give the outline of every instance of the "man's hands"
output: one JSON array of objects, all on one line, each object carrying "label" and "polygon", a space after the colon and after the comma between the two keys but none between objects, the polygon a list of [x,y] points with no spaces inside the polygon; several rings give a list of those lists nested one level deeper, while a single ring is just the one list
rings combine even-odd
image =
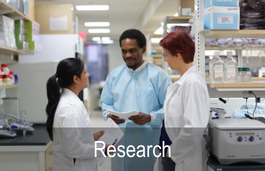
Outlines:
[{"label": "man's hands", "polygon": [[96,141],[104,134],[104,130],[97,132],[93,134],[94,140]]},{"label": "man's hands", "polygon": [[[139,111],[138,115],[135,115],[128,118],[128,119],[133,121],[136,124],[140,125],[144,125],[149,122],[151,122],[151,115],[149,114],[147,114],[140,112]],[[125,120],[123,119],[121,119],[117,116],[110,114],[108,114],[107,117],[112,119],[116,124],[120,124],[125,122]]]},{"label": "man's hands", "polygon": [[111,118],[116,124],[120,124],[125,122],[125,120],[123,119],[121,119],[117,116],[110,114],[109,115],[108,113],[107,118]]},{"label": "man's hands", "polygon": [[151,122],[151,115],[149,114],[147,114],[140,112],[139,111],[138,115],[132,116],[127,119],[133,120],[132,121],[136,124],[141,125],[145,125],[146,123]]}]

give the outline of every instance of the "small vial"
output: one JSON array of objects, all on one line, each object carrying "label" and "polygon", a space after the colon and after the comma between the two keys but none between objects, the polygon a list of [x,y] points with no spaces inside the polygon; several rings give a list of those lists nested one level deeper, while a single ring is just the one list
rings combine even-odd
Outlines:
[{"label": "small vial", "polygon": [[250,68],[248,67],[244,67],[243,70],[245,72],[244,75],[244,82],[251,82],[251,75]]}]

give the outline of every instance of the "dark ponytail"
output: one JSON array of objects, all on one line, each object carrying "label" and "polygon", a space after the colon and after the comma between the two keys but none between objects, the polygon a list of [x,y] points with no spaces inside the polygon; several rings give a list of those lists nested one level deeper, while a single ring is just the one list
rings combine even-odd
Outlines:
[{"label": "dark ponytail", "polygon": [[84,69],[84,64],[80,59],[72,58],[67,58],[61,61],[60,61],[57,67],[57,70],[55,75],[51,76],[48,80],[46,85],[47,93],[48,103],[46,107],[47,120],[46,123],[46,128],[50,138],[53,142],[53,125],[55,112],[59,102],[61,93],[61,88],[66,88],[72,85],[73,83],[73,78],[75,75],[80,78],[81,74]]},{"label": "dark ponytail", "polygon": [[48,133],[51,140],[53,140],[53,134],[52,130],[54,118],[55,111],[57,107],[60,97],[60,88],[58,83],[56,79],[57,79],[55,74],[48,79],[46,87],[47,91],[48,103],[46,107],[46,111],[48,118],[47,117],[46,128]]}]

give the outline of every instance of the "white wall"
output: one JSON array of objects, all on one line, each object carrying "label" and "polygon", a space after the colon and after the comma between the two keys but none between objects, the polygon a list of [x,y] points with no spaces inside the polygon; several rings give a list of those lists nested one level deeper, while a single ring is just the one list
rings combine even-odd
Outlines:
[{"label": "white wall", "polygon": [[119,41],[115,41],[115,43],[109,45],[108,52],[109,54],[108,59],[109,63],[108,61],[109,72],[110,72],[115,68],[119,66],[124,64],[125,63],[122,56],[121,51],[120,44],[119,46]]}]

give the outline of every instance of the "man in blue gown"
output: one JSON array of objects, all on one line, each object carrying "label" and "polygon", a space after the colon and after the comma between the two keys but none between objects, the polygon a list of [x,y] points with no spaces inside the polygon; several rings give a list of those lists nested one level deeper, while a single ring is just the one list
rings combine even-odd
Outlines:
[{"label": "man in blue gown", "polygon": [[[138,30],[134,29],[130,29],[123,32],[119,40],[120,45],[123,58],[126,64],[119,66],[109,73],[101,95],[99,105],[102,109],[104,119],[111,118],[117,123],[124,132],[124,136],[116,146],[122,145],[125,146],[124,152],[129,145],[133,145],[137,152],[137,147],[141,145],[145,147],[145,152],[139,153],[133,157],[128,156],[126,152],[124,157],[113,157],[111,163],[112,167],[112,171],[152,171],[156,159],[153,154],[153,150],[151,149],[148,155],[147,146],[153,145],[153,147],[158,144],[163,116],[163,106],[166,95],[167,87],[172,84],[170,79],[164,70],[157,66],[143,60],[143,55],[146,50],[146,40],[144,35]],[[119,112],[127,112],[136,110],[139,115],[130,117],[129,120],[124,120],[114,115],[108,113],[107,108]]]}]

